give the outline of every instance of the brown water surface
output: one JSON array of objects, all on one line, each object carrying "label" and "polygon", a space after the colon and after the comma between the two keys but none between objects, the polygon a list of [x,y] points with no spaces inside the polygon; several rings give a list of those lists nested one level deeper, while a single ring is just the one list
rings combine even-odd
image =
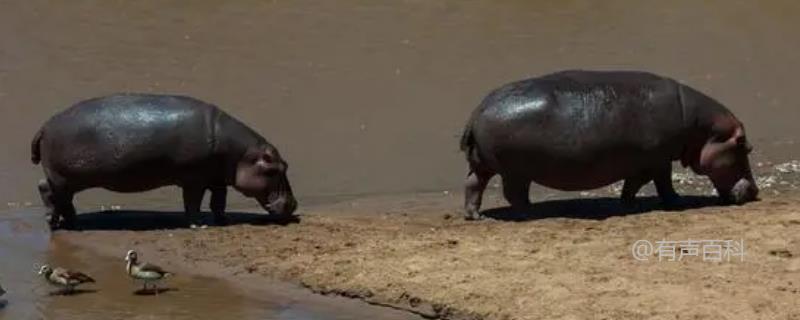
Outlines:
[{"label": "brown water surface", "polygon": [[[654,71],[680,79],[721,100],[743,120],[757,149],[771,162],[798,158],[799,114],[795,97],[800,66],[800,39],[796,35],[800,3],[793,1],[752,2],[748,1],[518,1],[198,1],[71,1],[67,3],[37,0],[0,1],[0,140],[0,201],[39,203],[34,182],[42,176],[41,170],[28,162],[31,136],[49,116],[81,99],[121,91],[136,91],[188,94],[213,102],[245,121],[277,145],[291,164],[291,178],[300,197],[306,201],[339,195],[428,191],[460,188],[466,165],[456,145],[464,120],[488,90],[505,82],[566,68],[639,69]],[[181,208],[172,189],[167,192],[120,196],[100,191],[79,196],[80,207],[116,204]]]}]

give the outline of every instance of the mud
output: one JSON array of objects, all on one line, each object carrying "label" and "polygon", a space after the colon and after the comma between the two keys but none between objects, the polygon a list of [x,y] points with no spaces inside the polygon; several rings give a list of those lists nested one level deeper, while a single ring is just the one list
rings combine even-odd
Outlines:
[{"label": "mud", "polygon": [[[252,275],[296,283],[323,294],[357,298],[375,304],[407,310],[430,318],[453,319],[675,319],[792,319],[800,316],[800,215],[798,211],[800,193],[795,192],[742,206],[717,206],[715,197],[689,196],[687,211],[660,211],[656,197],[643,197],[641,211],[631,212],[620,207],[617,199],[603,198],[550,200],[537,203],[531,212],[509,212],[495,195],[488,198],[490,220],[469,223],[453,217],[458,195],[431,194],[408,197],[372,197],[307,209],[299,223],[286,226],[266,225],[242,225],[202,230],[188,230],[123,232],[95,231],[73,232],[58,235],[95,248],[137,246],[149,252],[163,250],[170,261],[191,266],[207,263],[229,270],[233,278]],[[743,256],[730,255],[720,261],[705,260],[702,255],[687,254],[678,261],[668,261],[670,255],[653,252],[648,261],[639,261],[632,255],[632,246],[637,240],[660,241],[731,240],[743,244]]]},{"label": "mud", "polygon": [[[404,312],[375,307],[342,298],[320,297],[297,286],[266,280],[260,277],[235,277],[229,272],[215,264],[202,263],[188,264],[178,259],[172,259],[174,250],[153,240],[141,246],[136,243],[117,243],[110,239],[129,239],[129,235],[122,231],[93,233],[93,238],[84,241],[81,234],[58,233],[51,236],[38,210],[19,210],[0,214],[0,281],[8,292],[1,298],[0,319],[18,320],[29,319],[266,319],[277,320],[338,320],[376,317],[381,319],[404,320],[420,319]],[[141,285],[126,276],[124,256],[128,249],[137,249],[146,261],[158,264],[176,275],[161,283],[158,297],[141,290]],[[36,274],[36,267],[44,263],[74,269],[90,275],[98,282],[79,287],[73,295],[63,295],[63,290],[51,286]],[[169,238],[169,232],[163,232],[164,238]]]}]

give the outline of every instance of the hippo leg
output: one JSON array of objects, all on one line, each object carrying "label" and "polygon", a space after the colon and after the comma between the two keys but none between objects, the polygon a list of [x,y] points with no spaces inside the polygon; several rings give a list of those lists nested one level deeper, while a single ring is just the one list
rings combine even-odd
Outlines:
[{"label": "hippo leg", "polygon": [[46,215],[48,223],[51,229],[55,229],[62,227],[69,229],[74,227],[76,215],[75,209],[72,203],[73,197],[73,193],[66,191],[66,188],[55,188],[49,180],[41,179],[39,182],[38,187],[42,201],[47,209]]},{"label": "hippo leg", "polygon": [[74,194],[70,192],[56,192],[55,195],[55,212],[62,218],[61,226],[66,229],[75,229],[76,211],[72,202],[73,200]]},{"label": "hippo leg", "polygon": [[668,163],[658,168],[654,173],[654,180],[657,192],[664,206],[669,209],[672,209],[680,205],[680,197],[674,189],[672,182],[672,170],[671,163]]},{"label": "hippo leg", "polygon": [[54,208],[52,190],[49,183],[46,179],[41,179],[38,184],[38,188],[40,195],[42,201],[47,210],[45,214],[48,223],[52,229],[56,227],[60,217],[54,216],[55,206]]},{"label": "hippo leg", "polygon": [[637,194],[642,187],[653,179],[649,174],[641,174],[625,179],[622,189],[621,200],[624,206],[629,207],[633,207],[635,203],[635,199]]},{"label": "hippo leg", "polygon": [[489,181],[496,173],[486,170],[479,169],[477,170],[472,170],[467,177],[465,184],[465,220],[473,220],[482,218],[479,211],[481,206],[483,193]]},{"label": "hippo leg", "polygon": [[502,175],[503,187],[503,193],[505,198],[511,206],[514,211],[524,211],[530,209],[531,203],[529,199],[529,193],[531,180],[529,180],[509,175]]},{"label": "hippo leg", "polygon": [[196,187],[188,186],[182,186],[183,198],[185,213],[187,219],[190,224],[198,224],[200,215],[200,211],[203,198],[204,197],[205,189]]},{"label": "hippo leg", "polygon": [[210,208],[213,214],[214,223],[219,225],[223,225],[227,223],[225,213],[227,190],[226,186],[217,187],[212,187],[211,190]]}]

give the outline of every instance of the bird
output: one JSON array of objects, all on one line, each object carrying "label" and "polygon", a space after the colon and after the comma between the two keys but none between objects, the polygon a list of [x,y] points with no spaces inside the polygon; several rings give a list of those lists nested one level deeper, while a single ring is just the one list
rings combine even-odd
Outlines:
[{"label": "bird", "polygon": [[149,263],[142,263],[138,261],[138,256],[137,252],[133,250],[128,250],[126,257],[126,271],[129,276],[134,279],[143,281],[143,291],[147,291],[149,283],[153,283],[152,291],[156,294],[158,294],[157,282],[165,278],[173,275],[172,273],[168,272],[156,265]]},{"label": "bird", "polygon": [[3,296],[6,292],[0,284],[0,296]]},{"label": "bird", "polygon": [[89,276],[81,272],[69,270],[67,269],[58,267],[54,268],[48,265],[43,265],[39,270],[38,274],[43,276],[50,284],[61,287],[65,290],[64,293],[69,294],[73,293],[75,288],[79,285],[86,283],[93,283],[96,281]]}]

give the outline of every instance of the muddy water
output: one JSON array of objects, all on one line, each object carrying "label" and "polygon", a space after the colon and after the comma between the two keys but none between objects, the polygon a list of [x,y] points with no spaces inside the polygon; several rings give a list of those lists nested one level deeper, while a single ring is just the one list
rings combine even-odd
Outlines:
[{"label": "muddy water", "polygon": [[[488,90],[504,82],[565,68],[603,68],[644,69],[669,75],[693,85],[726,103],[746,124],[751,138],[764,157],[777,163],[798,158],[799,110],[795,97],[800,64],[800,41],[796,35],[800,5],[797,1],[669,1],[474,1],[197,1],[189,3],[154,1],[118,2],[78,0],[68,4],[42,0],[0,1],[0,132],[0,202],[39,203],[34,186],[42,171],[29,163],[29,141],[44,119],[79,99],[120,91],[185,93],[216,103],[245,121],[278,145],[291,163],[291,176],[297,192],[306,201],[345,194],[413,192],[459,188],[466,166],[456,144],[465,118]],[[122,197],[98,190],[78,197],[79,206],[89,209],[104,204],[181,207],[173,190]],[[235,197],[234,204],[253,205]]]},{"label": "muddy water", "polygon": [[[174,271],[177,275],[160,285],[162,289],[158,296],[146,295],[137,292],[141,285],[130,280],[124,272],[124,251],[118,256],[107,256],[75,246],[55,235],[52,239],[40,219],[30,211],[19,210],[12,212],[4,212],[0,217],[0,281],[8,293],[2,297],[5,308],[0,309],[0,319],[171,319],[249,319],[290,320],[336,320],[369,318],[403,320],[419,319],[401,312],[370,306],[341,298],[329,298],[316,296],[303,290],[279,286],[280,292],[273,288],[245,287],[213,278],[193,275],[185,270]],[[35,266],[43,263],[73,268],[91,275],[98,283],[80,287],[76,294],[65,296],[60,294],[60,289],[49,285],[37,275]]]}]

